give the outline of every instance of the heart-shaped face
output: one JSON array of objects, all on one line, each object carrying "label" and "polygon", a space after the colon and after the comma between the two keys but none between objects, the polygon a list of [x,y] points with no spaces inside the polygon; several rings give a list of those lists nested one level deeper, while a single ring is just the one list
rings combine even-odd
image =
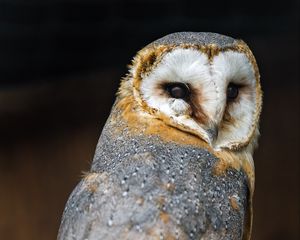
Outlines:
[{"label": "heart-shaped face", "polygon": [[136,60],[131,70],[132,76],[131,82],[134,87],[134,95],[137,101],[142,102],[146,112],[160,116],[169,124],[184,131],[190,132],[200,137],[215,149],[237,149],[248,145],[258,134],[258,123],[261,106],[261,99],[262,95],[260,87],[258,70],[254,59],[245,44],[241,43],[244,48],[234,49],[236,48],[219,49],[212,54],[212,49],[216,49],[216,45],[201,46],[187,45],[167,47],[158,46],[142,51]]}]

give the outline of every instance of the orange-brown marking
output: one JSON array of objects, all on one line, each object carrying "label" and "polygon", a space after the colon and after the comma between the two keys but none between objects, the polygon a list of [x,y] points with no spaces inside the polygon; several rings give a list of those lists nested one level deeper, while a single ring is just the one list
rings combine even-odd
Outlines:
[{"label": "orange-brown marking", "polygon": [[156,201],[157,203],[160,207],[164,205],[166,201],[164,196],[159,196]]},{"label": "orange-brown marking", "polygon": [[142,205],[144,204],[144,198],[142,197],[138,197],[136,201],[137,204],[141,206]]},{"label": "orange-brown marking", "polygon": [[167,224],[168,223],[170,219],[169,214],[163,211],[161,211],[160,214],[160,218],[164,224]]},{"label": "orange-brown marking", "polygon": [[201,106],[204,103],[205,99],[203,98],[201,90],[191,88],[191,96],[189,100],[192,110],[192,117],[198,122],[202,124],[206,124],[208,122],[208,118],[205,114]]},{"label": "orange-brown marking", "polygon": [[90,173],[88,174],[87,174],[84,178],[88,191],[93,192],[91,193],[95,193],[97,191],[99,184],[100,183],[96,180],[99,175],[98,173]]},{"label": "orange-brown marking", "polygon": [[229,197],[230,203],[233,209],[235,210],[239,210],[239,206],[237,200],[234,196],[230,196],[232,197]]},{"label": "orange-brown marking", "polygon": [[175,192],[174,191],[176,187],[174,183],[167,183],[163,186],[167,191],[171,192]]}]

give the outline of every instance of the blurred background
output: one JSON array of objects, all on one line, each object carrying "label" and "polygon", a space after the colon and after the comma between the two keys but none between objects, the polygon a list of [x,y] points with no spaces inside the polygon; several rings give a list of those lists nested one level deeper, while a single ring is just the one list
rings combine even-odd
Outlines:
[{"label": "blurred background", "polygon": [[169,33],[180,31],[208,31],[221,33],[242,39],[247,42],[253,51],[259,64],[264,92],[264,105],[261,123],[260,146],[255,155],[256,173],[256,187],[254,203],[254,218],[253,239],[258,240],[299,240],[299,230],[299,84],[299,1],[292,0],[265,2],[259,0],[243,1],[224,1],[219,3],[215,1],[161,0],[128,1],[70,0],[0,0],[0,239],[46,240],[55,239],[65,203],[70,193],[80,179],[82,172],[89,169],[99,135],[111,108],[120,79],[127,71],[126,66],[137,51],[150,42]]}]

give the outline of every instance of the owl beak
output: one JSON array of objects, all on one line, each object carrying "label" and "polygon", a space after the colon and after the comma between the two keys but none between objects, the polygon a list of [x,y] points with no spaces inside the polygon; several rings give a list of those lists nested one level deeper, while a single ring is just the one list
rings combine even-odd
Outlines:
[{"label": "owl beak", "polygon": [[210,123],[210,127],[206,129],[206,131],[211,141],[212,142],[213,142],[217,139],[218,135],[218,125],[216,123],[212,123],[211,125]]}]

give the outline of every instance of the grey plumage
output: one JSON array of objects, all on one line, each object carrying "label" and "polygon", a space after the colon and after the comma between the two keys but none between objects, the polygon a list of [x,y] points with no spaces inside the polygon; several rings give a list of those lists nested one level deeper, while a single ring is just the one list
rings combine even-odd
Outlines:
[{"label": "grey plumage", "polygon": [[[171,143],[162,143],[158,137],[133,137],[128,134],[126,125],[118,115],[118,111],[113,111],[102,132],[90,173],[97,173],[89,180],[82,180],[70,196],[64,212],[58,239],[155,239],[154,231],[164,239],[171,235],[176,239],[176,234],[179,239],[209,239],[213,236],[217,239],[241,239],[247,204],[248,188],[245,173],[231,169],[221,176],[216,176],[212,173],[212,169],[217,159],[206,150],[188,146],[184,147]],[[236,211],[230,205],[230,197],[236,197],[240,210]],[[120,135],[113,134],[115,127],[124,129]],[[164,212],[169,219],[166,224],[162,224]],[[115,121],[111,121],[113,115]]]},{"label": "grey plumage", "polygon": [[216,44],[218,47],[223,48],[228,46],[232,46],[235,42],[236,40],[228,36],[222,35],[222,34],[207,32],[176,32],[178,33],[173,33],[165,36],[152,42],[147,46],[162,45],[173,45],[188,44],[201,45]]}]

